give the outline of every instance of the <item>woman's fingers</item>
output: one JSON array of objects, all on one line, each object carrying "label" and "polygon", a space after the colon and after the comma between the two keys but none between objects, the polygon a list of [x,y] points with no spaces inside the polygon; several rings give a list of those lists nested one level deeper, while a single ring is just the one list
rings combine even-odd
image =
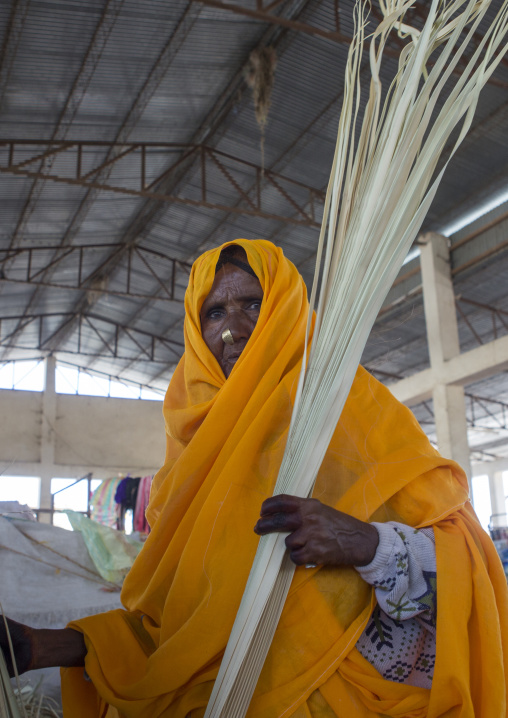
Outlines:
[{"label": "woman's fingers", "polygon": [[313,558],[309,557],[309,553],[306,547],[301,547],[301,548],[290,551],[289,554],[292,561],[297,566],[310,564],[314,565],[318,565],[316,561]]},{"label": "woman's fingers", "polygon": [[259,519],[254,528],[255,533],[262,535],[269,533],[280,532],[292,532],[298,529],[301,524],[301,518],[299,514],[295,513],[274,513],[262,517]]},{"label": "woman's fingers", "polygon": [[278,495],[266,500],[261,507],[261,517],[253,530],[260,535],[277,532],[290,534],[286,538],[286,544],[292,560],[299,565],[308,563],[326,565],[367,565],[374,557],[379,540],[379,536],[376,529],[368,523],[359,520],[322,503],[316,499],[304,499],[287,495]]},{"label": "woman's fingers", "polygon": [[292,533],[287,536],[285,540],[286,547],[291,551],[295,551],[300,549],[304,547],[307,543],[307,537],[305,533],[301,528]]},{"label": "woman's fingers", "polygon": [[309,499],[302,499],[295,496],[281,494],[269,498],[263,502],[260,513],[262,517],[279,513],[294,513],[299,511],[303,504]]}]

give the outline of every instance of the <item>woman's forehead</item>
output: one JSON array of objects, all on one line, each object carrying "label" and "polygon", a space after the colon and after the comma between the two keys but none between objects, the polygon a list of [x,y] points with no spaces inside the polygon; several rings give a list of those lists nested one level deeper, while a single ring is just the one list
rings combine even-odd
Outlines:
[{"label": "woman's forehead", "polygon": [[263,297],[263,291],[259,280],[236,266],[228,263],[223,265],[218,271],[214,279],[211,289],[203,303],[203,307],[208,306],[212,303],[219,300],[223,300],[229,297],[236,298],[256,296]]}]

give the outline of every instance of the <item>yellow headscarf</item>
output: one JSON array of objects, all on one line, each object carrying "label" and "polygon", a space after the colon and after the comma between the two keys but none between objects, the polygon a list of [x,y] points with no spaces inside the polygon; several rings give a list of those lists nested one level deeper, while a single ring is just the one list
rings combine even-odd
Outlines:
[{"label": "yellow headscarf", "polygon": [[[84,633],[87,648],[86,671],[92,682],[85,681],[82,668],[63,669],[64,715],[74,718],[105,715],[138,718],[203,716],[259,541],[253,530],[262,501],[271,495],[284,449],[303,350],[309,305],[302,277],[278,248],[265,240],[238,240],[263,288],[264,298],[255,331],[227,380],[201,337],[199,310],[212,285],[221,247],[201,255],[193,267],[185,300],[185,352],[170,383],[164,405],[167,440],[166,463],[155,477],[148,513],[152,531],[124,584],[122,600],[126,608],[74,622],[70,626]],[[432,690],[387,681],[354,649],[375,605],[375,594],[352,567],[311,570],[298,568],[247,716],[253,718],[371,716],[477,716],[497,718],[505,714],[507,610],[506,582],[492,544],[481,529],[468,502],[467,483],[460,468],[434,451],[409,410],[396,401],[385,387],[360,368],[319,474],[314,496],[365,521],[397,520],[413,526],[435,526],[438,584],[437,657]]]}]

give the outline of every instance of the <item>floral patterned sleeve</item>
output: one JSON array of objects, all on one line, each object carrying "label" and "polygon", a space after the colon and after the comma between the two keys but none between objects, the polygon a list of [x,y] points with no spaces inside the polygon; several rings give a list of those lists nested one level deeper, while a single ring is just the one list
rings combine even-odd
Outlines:
[{"label": "floral patterned sleeve", "polygon": [[379,534],[379,544],[373,561],[366,566],[356,568],[365,581],[374,587],[379,607],[384,613],[395,621],[403,621],[414,617],[424,624],[434,634],[437,614],[436,562],[434,533],[432,528],[417,529],[395,522],[387,523],[373,523]]}]

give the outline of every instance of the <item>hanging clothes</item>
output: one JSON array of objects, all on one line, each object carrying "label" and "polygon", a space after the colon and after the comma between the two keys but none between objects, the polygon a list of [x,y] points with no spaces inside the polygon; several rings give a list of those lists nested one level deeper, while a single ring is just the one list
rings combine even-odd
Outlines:
[{"label": "hanging clothes", "polygon": [[140,477],[132,477],[128,476],[121,481],[117,488],[115,495],[115,499],[117,506],[117,529],[123,531],[125,530],[125,516],[127,511],[131,510],[134,516],[136,505],[137,497],[140,480]]},{"label": "hanging clothes", "polygon": [[116,476],[103,480],[96,490],[93,493],[90,499],[90,506],[92,510],[91,518],[95,521],[101,524],[112,528],[116,528],[117,518],[115,496],[119,485],[124,478]]},{"label": "hanging clothes", "polygon": [[151,486],[153,478],[152,475],[148,475],[140,479],[137,495],[136,508],[135,506],[133,525],[134,530],[148,535],[150,529],[145,514],[149,501]]}]

